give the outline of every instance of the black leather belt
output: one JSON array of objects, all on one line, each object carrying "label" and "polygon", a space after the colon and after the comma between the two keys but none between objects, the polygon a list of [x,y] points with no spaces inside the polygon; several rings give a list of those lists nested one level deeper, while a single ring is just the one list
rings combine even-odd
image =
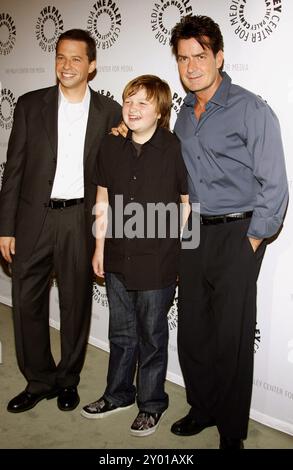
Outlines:
[{"label": "black leather belt", "polygon": [[84,198],[81,198],[77,199],[71,199],[67,200],[57,199],[50,199],[48,206],[49,208],[54,209],[62,209],[76,205],[84,202]]},{"label": "black leather belt", "polygon": [[252,211],[247,211],[249,212],[243,212],[233,213],[222,215],[213,215],[215,216],[201,215],[200,218],[200,223],[204,225],[213,225],[232,222],[243,219],[251,218],[251,217],[253,213]]}]

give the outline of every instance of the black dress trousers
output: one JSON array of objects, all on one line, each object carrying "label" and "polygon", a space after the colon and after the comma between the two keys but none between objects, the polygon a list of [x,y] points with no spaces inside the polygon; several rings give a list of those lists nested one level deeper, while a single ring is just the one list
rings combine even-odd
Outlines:
[{"label": "black dress trousers", "polygon": [[[84,203],[63,209],[49,209],[39,238],[29,259],[23,259],[17,255],[17,246],[12,268],[13,284],[12,296],[13,300],[16,349],[19,366],[28,383],[27,390],[32,393],[39,393],[47,391],[56,385],[61,387],[76,386],[79,381],[79,376],[84,360],[88,336],[91,315],[92,285],[91,250],[89,250],[85,218]],[[56,275],[59,293],[60,315],[61,357],[57,366],[51,352],[49,330],[49,294],[53,271]]]},{"label": "black dress trousers", "polygon": [[254,252],[247,236],[250,219],[246,219],[213,225],[201,225],[200,243],[197,249],[182,249],[181,254],[179,284],[178,349],[180,362],[186,387],[187,400],[191,407],[191,412],[201,424],[214,419],[222,436],[246,439],[252,390],[253,374],[254,342],[256,319],[256,282],[265,250],[265,242]]}]

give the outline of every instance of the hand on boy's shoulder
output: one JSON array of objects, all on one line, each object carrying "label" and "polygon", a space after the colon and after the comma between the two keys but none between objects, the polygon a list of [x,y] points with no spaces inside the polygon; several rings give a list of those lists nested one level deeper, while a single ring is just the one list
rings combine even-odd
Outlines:
[{"label": "hand on boy's shoulder", "polygon": [[115,127],[111,128],[111,130],[110,134],[115,135],[113,136],[118,136],[120,135],[124,137],[125,138],[127,136],[128,128],[125,124],[124,121],[121,121],[118,126],[119,127]]}]

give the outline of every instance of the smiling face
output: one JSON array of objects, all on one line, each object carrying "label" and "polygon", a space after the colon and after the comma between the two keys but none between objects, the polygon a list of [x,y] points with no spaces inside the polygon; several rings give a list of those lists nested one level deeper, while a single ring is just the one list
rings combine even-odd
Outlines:
[{"label": "smiling face", "polygon": [[86,87],[89,73],[94,72],[96,63],[95,61],[89,62],[87,54],[87,46],[85,42],[75,40],[65,39],[60,41],[56,54],[56,74],[59,80],[62,91],[66,96],[69,93],[84,94]]},{"label": "smiling face", "polygon": [[139,143],[143,143],[150,139],[156,129],[158,121],[162,115],[158,114],[156,101],[147,99],[147,94],[145,88],[141,87],[137,92],[124,98],[122,113],[124,122],[133,132],[133,139]]},{"label": "smiling face", "polygon": [[221,81],[221,76],[219,70],[223,61],[223,51],[218,51],[215,57],[213,52],[209,47],[203,48],[196,39],[192,38],[188,39],[181,39],[178,41],[177,60],[180,77],[183,83],[190,91],[201,94],[206,94],[210,98],[214,93],[218,87]]}]

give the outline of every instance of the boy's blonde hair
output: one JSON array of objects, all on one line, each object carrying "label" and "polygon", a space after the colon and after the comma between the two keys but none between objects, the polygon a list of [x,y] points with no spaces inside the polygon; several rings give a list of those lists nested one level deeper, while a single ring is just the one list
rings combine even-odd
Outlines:
[{"label": "boy's blonde hair", "polygon": [[169,124],[171,111],[172,101],[171,91],[169,85],[163,80],[156,76],[152,75],[142,75],[137,77],[128,83],[124,89],[122,96],[124,102],[126,98],[127,98],[137,93],[139,89],[143,88],[146,90],[147,100],[154,100],[156,104],[157,112],[162,115],[158,121],[158,127],[163,127],[169,129]]}]

